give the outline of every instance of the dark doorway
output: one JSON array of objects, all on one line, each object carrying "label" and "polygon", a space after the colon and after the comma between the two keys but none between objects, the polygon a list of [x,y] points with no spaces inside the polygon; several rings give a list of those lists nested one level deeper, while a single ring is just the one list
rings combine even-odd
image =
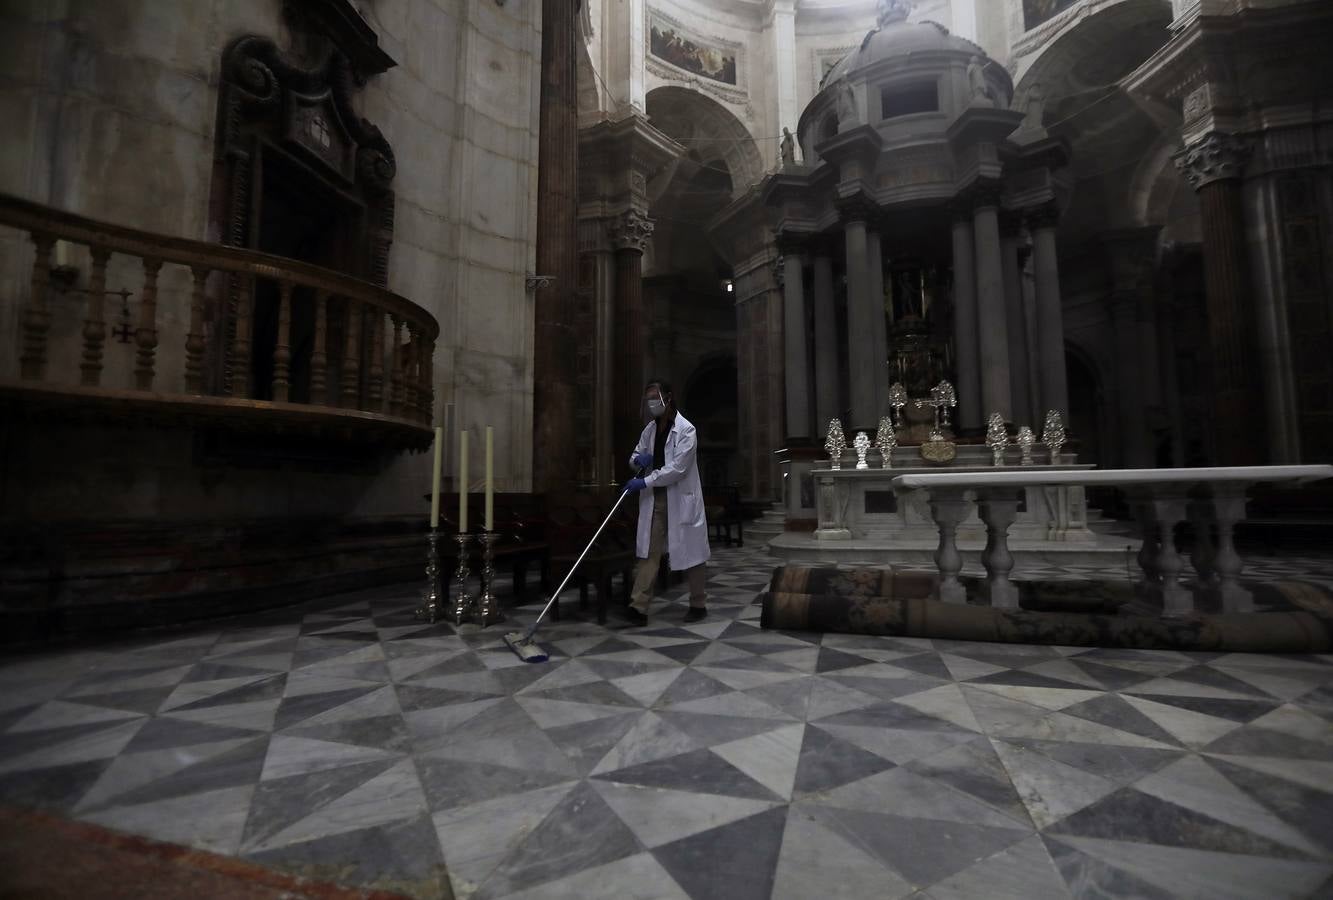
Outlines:
[{"label": "dark doorway", "polygon": [[[260,168],[261,193],[256,204],[258,213],[254,249],[352,275],[362,276],[363,263],[357,239],[364,211],[360,204],[280,149],[265,145]],[[260,279],[256,285],[252,371],[255,399],[273,399],[273,354],[277,339],[280,296],[277,283]],[[315,298],[312,289],[298,287],[292,292],[290,343],[291,352],[289,400],[301,403],[310,402],[310,364],[313,347]],[[333,354],[342,348],[340,342],[328,341]]]}]

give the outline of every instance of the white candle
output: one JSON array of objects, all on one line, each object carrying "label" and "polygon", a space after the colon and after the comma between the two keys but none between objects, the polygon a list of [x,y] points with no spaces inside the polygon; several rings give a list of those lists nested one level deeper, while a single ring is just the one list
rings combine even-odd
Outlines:
[{"label": "white candle", "polygon": [[493,478],[493,427],[486,426],[485,455],[485,531],[490,532],[493,528],[494,491]]},{"label": "white candle", "polygon": [[460,457],[458,486],[459,490],[459,516],[458,529],[461,534],[467,531],[468,465],[468,432],[464,429],[460,434]]},{"label": "white candle", "polygon": [[432,479],[432,489],[430,523],[432,529],[438,528],[441,479],[442,448],[443,438],[443,428],[437,426],[434,430],[434,445]]}]

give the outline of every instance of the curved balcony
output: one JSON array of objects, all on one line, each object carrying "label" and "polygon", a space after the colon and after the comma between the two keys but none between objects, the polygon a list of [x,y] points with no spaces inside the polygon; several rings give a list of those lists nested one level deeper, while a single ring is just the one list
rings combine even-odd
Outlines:
[{"label": "curved balcony", "polygon": [[14,249],[29,240],[34,248],[28,297],[16,306],[21,349],[17,367],[0,362],[0,404],[17,408],[23,417],[204,424],[217,427],[302,434],[407,449],[424,449],[431,441],[432,358],[440,326],[430,314],[402,296],[365,281],[302,262],[255,251],[161,235],[81,217],[7,195],[0,195],[0,236],[6,268],[17,275]]}]

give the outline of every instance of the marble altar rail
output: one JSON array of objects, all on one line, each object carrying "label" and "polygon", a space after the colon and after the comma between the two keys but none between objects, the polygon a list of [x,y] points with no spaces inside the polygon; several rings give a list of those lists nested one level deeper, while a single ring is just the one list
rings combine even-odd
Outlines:
[{"label": "marble altar rail", "polygon": [[1250,594],[1238,581],[1244,565],[1233,541],[1234,526],[1245,518],[1246,490],[1255,483],[1288,483],[1295,485],[1333,477],[1333,465],[1272,466],[1106,470],[1096,471],[1024,470],[899,474],[891,481],[897,492],[925,491],[940,541],[934,559],[939,572],[938,599],[947,603],[966,603],[966,592],[958,577],[963,561],[955,538],[974,501],[987,530],[987,545],[981,559],[986,570],[991,606],[1017,608],[1018,590],[1008,579],[1015,563],[1008,545],[1009,530],[1017,518],[1022,496],[1034,487],[1115,486],[1128,492],[1145,536],[1137,560],[1142,573],[1138,586],[1145,599],[1160,606],[1163,616],[1183,616],[1194,612],[1195,596],[1179,582],[1185,563],[1176,547],[1174,527],[1188,519],[1194,527],[1195,543],[1191,556],[1202,593],[1216,598],[1226,612],[1246,612],[1254,608]]}]

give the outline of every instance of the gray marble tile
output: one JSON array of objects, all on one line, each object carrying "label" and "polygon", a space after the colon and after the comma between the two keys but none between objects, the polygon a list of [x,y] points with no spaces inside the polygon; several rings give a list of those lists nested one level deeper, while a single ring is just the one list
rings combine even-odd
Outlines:
[{"label": "gray marble tile", "polygon": [[780,855],[787,813],[783,806],[655,848],[652,854],[691,897],[726,897],[731,900],[768,900],[772,890],[776,866]]},{"label": "gray marble tile", "polygon": [[594,777],[624,784],[631,784],[708,794],[716,794],[776,802],[785,799],[709,750],[703,749],[599,773]]},{"label": "gray marble tile", "polygon": [[823,824],[864,849],[895,871],[906,881],[918,887],[929,885],[955,874],[979,860],[1015,844],[1032,832],[1028,830],[989,827],[948,821],[932,821],[901,815],[892,815],[812,804],[805,807]]},{"label": "gray marble tile", "polygon": [[501,864],[476,893],[478,900],[501,897],[585,870],[637,854],[645,848],[589,783],[577,785]]},{"label": "gray marble tile", "polygon": [[811,724],[805,729],[800,757],[794,781],[794,791],[798,794],[817,794],[892,768],[894,764],[882,757],[836,737],[823,728]]}]

